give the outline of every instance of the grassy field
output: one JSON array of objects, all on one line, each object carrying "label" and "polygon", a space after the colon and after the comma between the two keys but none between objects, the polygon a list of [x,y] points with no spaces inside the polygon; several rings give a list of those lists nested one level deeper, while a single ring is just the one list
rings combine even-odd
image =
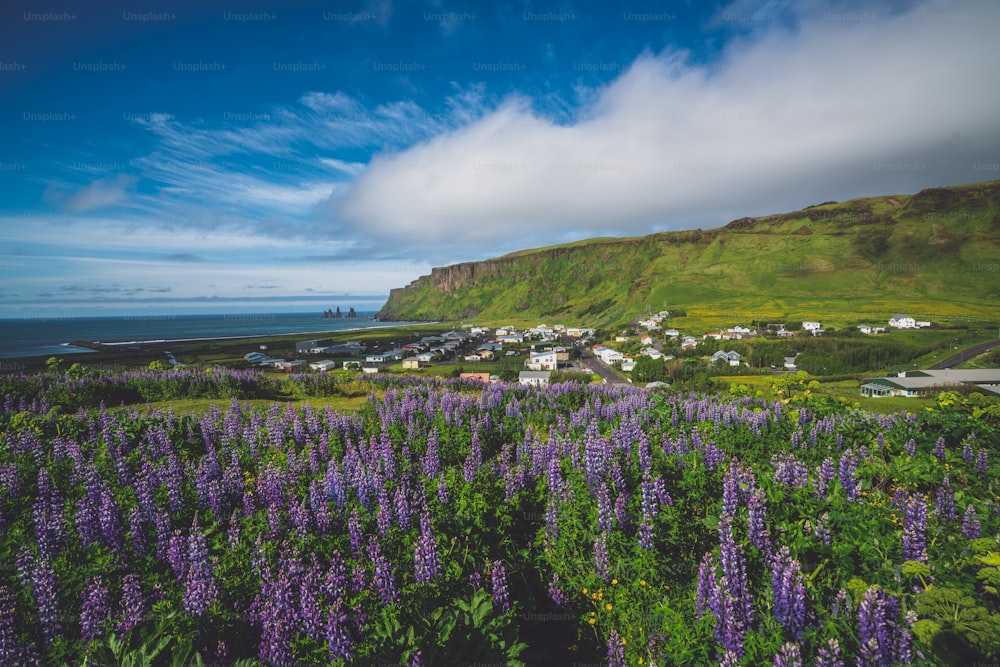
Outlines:
[{"label": "grassy field", "polygon": [[[324,409],[328,406],[336,412],[350,413],[356,411],[367,401],[369,397],[311,397],[309,398],[292,398],[269,400],[259,399],[240,401],[240,405],[253,409],[265,408],[277,402],[289,405],[297,409],[306,406],[310,406],[315,409]],[[164,412],[171,409],[178,415],[195,414],[200,416],[210,410],[213,405],[221,410],[229,409],[230,401],[223,399],[180,399],[149,403],[129,407],[136,407],[147,412],[154,411],[160,411]],[[128,408],[117,408],[121,411]]]},{"label": "grassy field", "polygon": [[[812,395],[846,399],[853,406],[873,413],[888,414],[904,411],[915,412],[934,405],[935,401],[929,398],[918,398],[896,397],[874,398],[860,396],[860,382],[851,379],[831,382],[821,382],[819,387],[811,390]],[[716,376],[713,381],[726,388],[732,385],[744,385],[761,392],[763,397],[769,399],[777,398],[771,388],[774,376]]]},{"label": "grassy field", "polygon": [[672,324],[695,329],[760,320],[782,322],[814,318],[837,328],[883,323],[898,311],[943,324],[970,324],[974,321],[1000,322],[1000,272],[995,259],[1000,253],[1000,181],[928,190],[917,194],[866,198],[731,223],[715,229],[662,233],[636,238],[592,240],[510,254],[496,259],[443,267],[409,287],[392,291],[384,315],[412,319],[476,317],[491,321],[513,319],[572,325],[615,325],[627,322],[646,311],[684,309],[687,317]]}]

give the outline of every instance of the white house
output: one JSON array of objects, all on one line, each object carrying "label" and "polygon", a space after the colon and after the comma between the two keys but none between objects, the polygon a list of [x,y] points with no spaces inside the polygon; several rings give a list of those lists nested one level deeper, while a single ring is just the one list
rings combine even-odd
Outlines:
[{"label": "white house", "polygon": [[915,326],[918,328],[928,328],[932,325],[930,321],[915,321]]},{"label": "white house", "polygon": [[640,353],[642,355],[647,356],[655,360],[661,359],[664,357],[663,353],[651,347],[643,349]]},{"label": "white house", "polygon": [[663,331],[663,335],[668,337],[675,338],[680,337],[680,331],[674,328],[670,328]]},{"label": "white house", "polygon": [[604,363],[610,365],[621,362],[623,360],[623,356],[621,352],[608,348],[603,348],[598,354]]},{"label": "white house", "polygon": [[890,327],[901,329],[909,329],[916,328],[916,323],[915,319],[905,314],[896,314],[887,321]]},{"label": "white house", "polygon": [[685,336],[681,341],[680,345],[681,349],[693,349],[698,346],[698,341],[696,338],[689,336]]},{"label": "white house", "polygon": [[323,360],[309,363],[309,368],[316,371],[325,372],[334,369],[337,365],[335,361],[327,360]]},{"label": "white house", "polygon": [[872,334],[872,329],[870,326],[866,325],[858,325],[858,328],[861,334],[870,335]]},{"label": "white house", "polygon": [[525,364],[526,369],[538,371],[555,370],[558,365],[557,353],[554,351],[532,353]]},{"label": "white house", "polygon": [[542,387],[548,385],[550,379],[551,373],[550,371],[520,371],[518,379],[519,384]]},{"label": "white house", "polygon": [[721,361],[727,363],[733,367],[738,367],[740,364],[740,354],[735,351],[728,352],[720,350],[713,354],[711,359],[712,363]]},{"label": "white house", "polygon": [[433,360],[436,355],[431,352],[425,352],[415,355],[413,358],[419,362],[428,363]]},{"label": "white house", "polygon": [[822,332],[822,327],[820,322],[814,321],[802,321],[802,329],[811,333],[815,336],[817,332]]},{"label": "white house", "polygon": [[785,357],[784,362],[784,367],[788,370],[796,370],[797,366],[795,360],[797,355],[793,356]]},{"label": "white house", "polygon": [[645,335],[640,338],[640,343],[643,345],[652,345],[654,341],[653,342],[653,338],[647,335]]},{"label": "white house", "polygon": [[620,367],[622,371],[630,372],[634,370],[636,363],[634,359],[624,357]]}]

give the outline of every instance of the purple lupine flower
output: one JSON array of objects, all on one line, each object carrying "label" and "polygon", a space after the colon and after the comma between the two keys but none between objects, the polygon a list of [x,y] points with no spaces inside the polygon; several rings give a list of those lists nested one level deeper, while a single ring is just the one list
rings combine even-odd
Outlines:
[{"label": "purple lupine flower", "polygon": [[[775,481],[789,488],[796,487],[805,488],[808,483],[808,468],[791,453],[785,453],[772,455],[771,464],[776,468],[774,476]],[[789,492],[788,489],[786,489],[786,498]]]},{"label": "purple lupine flower", "polygon": [[904,448],[907,453],[911,457],[915,455],[916,445],[916,440],[910,437],[904,446]]},{"label": "purple lupine flower", "polygon": [[374,567],[374,582],[381,600],[383,604],[388,605],[397,601],[399,597],[399,591],[393,574],[391,564],[382,553],[379,541],[373,536],[369,541],[367,546],[368,556]]},{"label": "purple lupine flower", "polygon": [[351,551],[355,558],[361,558],[362,554],[363,540],[363,533],[361,525],[359,513],[356,506],[352,511],[350,518],[348,520],[348,527]]},{"label": "purple lupine flower", "polygon": [[943,519],[957,519],[954,492],[951,485],[949,476],[946,474],[941,485],[935,492],[935,515]]},{"label": "purple lupine flower", "polygon": [[348,663],[353,656],[350,630],[348,623],[348,617],[343,608],[343,603],[338,603],[327,610],[325,632],[327,644],[331,661],[343,660]]},{"label": "purple lupine flower", "polygon": [[0,584],[0,664],[7,665],[37,665],[41,663],[35,655],[34,644],[23,648],[19,643],[18,637],[17,616],[15,605],[15,599],[6,586]]},{"label": "purple lupine flower", "polygon": [[106,624],[110,617],[111,610],[110,601],[110,593],[100,576],[92,578],[88,581],[82,594],[81,618],[82,639],[86,642],[101,638],[104,634]]},{"label": "purple lupine flower", "polygon": [[899,662],[906,664],[912,661],[912,642],[909,628],[899,621],[900,610],[898,599],[875,586],[868,589],[858,607],[859,637],[860,645],[858,667],[872,667],[895,664]]},{"label": "purple lupine flower", "polygon": [[598,577],[607,583],[611,581],[610,569],[607,552],[607,532],[601,532],[595,540],[594,547],[594,553],[595,571]]},{"label": "purple lupine flower", "polygon": [[552,601],[559,607],[564,607],[568,605],[570,601],[568,597],[561,589],[559,585],[559,577],[558,573],[554,573],[552,579],[549,584],[548,589],[549,595]]},{"label": "purple lupine flower", "polygon": [[815,667],[844,667],[844,663],[840,657],[840,651],[839,642],[834,638],[830,638],[825,646],[820,646],[817,652]]},{"label": "purple lupine flower", "polygon": [[205,535],[196,527],[192,529],[188,542],[188,565],[184,582],[183,607],[186,614],[194,616],[200,616],[204,614],[210,605],[218,599],[218,590],[216,586],[213,567],[210,561]]},{"label": "purple lupine flower", "polygon": [[747,581],[746,561],[741,549],[735,542],[731,522],[727,517],[720,521],[718,530],[720,545],[720,562],[722,573],[729,583],[728,591],[739,604],[738,611],[747,628],[751,625],[753,616],[752,601]]},{"label": "purple lupine flower", "polygon": [[719,525],[721,576],[718,581],[713,599],[713,613],[716,620],[715,637],[725,653],[730,654],[737,659],[741,659],[745,651],[743,640],[746,631],[751,627],[753,620],[752,600],[747,584],[746,563],[741,551],[733,539],[731,521],[729,517],[723,517]]},{"label": "purple lupine flower", "polygon": [[763,489],[756,489],[749,495],[748,504],[749,515],[748,526],[749,538],[754,547],[762,552],[769,553],[771,549],[771,541],[766,525],[767,505],[766,496]]},{"label": "purple lupine flower", "polygon": [[418,583],[430,583],[443,572],[439,558],[434,534],[432,529],[430,515],[425,508],[420,517],[420,535],[416,542],[414,553],[415,571],[415,578]]},{"label": "purple lupine flower", "polygon": [[622,490],[618,495],[614,505],[614,514],[620,530],[623,532],[630,530],[630,523],[628,515],[628,509],[629,495],[624,489],[624,483],[622,483]]},{"label": "purple lupine flower", "polygon": [[18,645],[18,634],[16,626],[16,618],[15,601],[6,586],[0,584],[0,660],[4,664],[14,664],[20,656],[20,649]]},{"label": "purple lupine flower", "polygon": [[926,542],[927,506],[921,496],[911,495],[907,500],[904,529],[902,537],[902,551],[904,560],[927,561]]},{"label": "purple lupine flower", "polygon": [[962,535],[968,539],[975,539],[980,537],[980,522],[977,518],[977,514],[973,505],[969,504],[963,516],[962,529]]},{"label": "purple lupine flower", "polygon": [[124,529],[119,508],[110,489],[106,487],[102,489],[98,513],[98,516],[102,539],[109,550],[121,556],[124,555],[123,539]]},{"label": "purple lupine flower", "polygon": [[483,578],[482,573],[477,570],[472,572],[468,577],[469,583],[473,586],[474,590],[479,590],[483,588]]},{"label": "purple lupine flower", "polygon": [[651,515],[647,513],[643,513],[638,529],[638,540],[641,548],[649,550],[653,548],[654,544],[653,529],[653,520]]},{"label": "purple lupine flower", "polygon": [[773,612],[775,618],[793,638],[800,639],[806,623],[806,603],[804,579],[798,561],[793,559],[787,546],[783,546],[774,556],[771,563]]},{"label": "purple lupine flower", "polygon": [[77,502],[77,509],[74,522],[83,547],[87,547],[97,542],[100,536],[100,531],[98,523],[98,509],[90,494],[83,494]]},{"label": "purple lupine flower", "polygon": [[942,435],[937,440],[935,446],[934,453],[937,458],[944,461],[946,457],[945,441]]},{"label": "purple lupine flower", "polygon": [[607,485],[602,479],[597,482],[597,495],[598,531],[607,531],[612,529],[613,525],[612,520],[611,505]]},{"label": "purple lupine flower", "polygon": [[254,601],[253,608],[257,623],[260,627],[260,639],[258,645],[259,657],[268,664],[281,665],[293,664],[291,643],[295,621],[295,604],[291,582],[282,567],[275,571],[266,565],[262,573],[260,591]]},{"label": "purple lupine flower", "polygon": [[773,667],[802,667],[802,659],[800,646],[798,642],[786,642],[775,655],[773,661]]},{"label": "purple lupine flower", "polygon": [[855,475],[858,461],[857,455],[850,449],[845,451],[840,460],[839,469],[840,482],[846,493],[847,500],[852,502],[856,498],[857,492],[857,480]]},{"label": "purple lupine flower", "polygon": [[120,620],[116,628],[119,634],[124,634],[141,624],[144,620],[149,608],[149,602],[142,590],[141,577],[137,574],[130,573],[124,576],[122,582],[122,595],[120,605]]},{"label": "purple lupine flower", "polygon": [[396,487],[394,494],[394,512],[396,517],[397,523],[401,530],[406,531],[410,529],[410,520],[412,512],[410,506],[407,491],[405,485],[400,485]]},{"label": "purple lupine flower", "polygon": [[625,667],[625,661],[624,642],[617,630],[612,629],[609,635],[607,647],[608,667]]},{"label": "purple lupine flower", "polygon": [[41,626],[43,637],[46,643],[51,643],[62,634],[61,614],[58,603],[58,587],[54,570],[49,559],[43,556],[36,559],[32,581],[34,598],[38,609],[39,622]]},{"label": "purple lupine flower", "polygon": [[735,458],[730,461],[730,465],[723,476],[722,511],[722,516],[735,516],[739,503],[739,485],[738,481],[739,473],[739,465]]},{"label": "purple lupine flower", "polygon": [[[714,472],[717,466],[725,462],[726,456],[722,450],[715,446],[714,441],[709,441],[704,444],[704,465],[710,472]],[[692,431],[692,438],[693,442],[697,435],[697,431]]]},{"label": "purple lupine flower", "polygon": [[700,619],[707,610],[714,609],[716,605],[715,598],[717,592],[716,585],[716,568],[713,556],[711,552],[706,552],[699,566],[696,603],[696,619]]},{"label": "purple lupine flower", "polygon": [[963,460],[967,463],[972,463],[975,456],[973,448],[972,443],[966,440],[963,444],[963,454],[962,452]]},{"label": "purple lupine flower", "polygon": [[832,457],[826,457],[817,471],[814,495],[818,498],[824,498],[826,494],[826,489],[833,478],[835,473],[834,463]]},{"label": "purple lupine flower", "polygon": [[986,449],[980,449],[978,453],[976,469],[979,476],[984,479],[986,478],[988,469],[988,454]]},{"label": "purple lupine flower", "polygon": [[494,561],[492,564],[490,584],[491,584],[494,608],[504,612],[508,611],[511,606],[509,594],[506,570],[501,561]]}]

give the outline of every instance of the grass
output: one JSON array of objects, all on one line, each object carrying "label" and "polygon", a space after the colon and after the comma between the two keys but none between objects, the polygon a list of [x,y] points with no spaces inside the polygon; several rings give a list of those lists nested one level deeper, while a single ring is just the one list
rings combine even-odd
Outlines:
[{"label": "grass", "polygon": [[448,289],[437,288],[429,276],[410,287],[393,291],[384,311],[399,317],[431,319],[470,317],[493,321],[513,320],[593,326],[626,323],[645,311],[682,308],[689,314],[671,323],[679,328],[704,329],[759,320],[782,322],[814,318],[836,327],[883,323],[895,312],[908,312],[919,319],[967,325],[976,319],[1000,323],[1000,272],[992,270],[1000,243],[1000,182],[945,188],[953,200],[944,204],[933,194],[893,195],[899,206],[880,196],[759,218],[744,224],[623,239],[590,239],[560,246],[527,250],[474,264],[439,269],[434,280],[448,284]]},{"label": "grass", "polygon": [[[820,382],[819,387],[811,390],[813,395],[833,398],[846,399],[854,407],[870,412],[882,414],[892,414],[904,411],[915,412],[935,405],[935,400],[928,398],[890,397],[878,398],[864,397],[860,395],[860,382],[855,380],[842,380],[829,382]],[[726,387],[737,384],[745,385],[756,391],[761,391],[763,398],[772,399],[777,397],[771,390],[772,376],[717,376],[712,379]]]},{"label": "grass", "polygon": [[[291,405],[296,408],[310,406],[316,409],[324,409],[328,406],[336,412],[351,413],[355,412],[369,399],[365,396],[360,397],[322,397],[263,399],[256,399],[240,401],[240,405],[247,406],[251,409],[266,409],[274,403],[283,403]],[[222,410],[226,410],[231,402],[227,399],[179,399],[148,403],[130,407],[136,407],[148,411],[160,411],[165,412],[171,408],[178,415],[194,414],[200,416],[210,410],[213,405]],[[121,410],[126,408],[116,408]]]}]

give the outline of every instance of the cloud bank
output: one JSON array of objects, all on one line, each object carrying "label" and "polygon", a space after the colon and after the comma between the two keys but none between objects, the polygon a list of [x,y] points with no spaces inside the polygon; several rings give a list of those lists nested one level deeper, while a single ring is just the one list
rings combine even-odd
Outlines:
[{"label": "cloud bank", "polygon": [[571,124],[559,124],[533,111],[531,99],[511,97],[483,117],[404,150],[375,156],[364,173],[330,201],[335,219],[349,230],[386,239],[404,239],[416,249],[456,243],[481,244],[503,239],[549,240],[560,234],[646,233],[654,230],[724,224],[731,217],[777,212],[833,198],[912,191],[927,186],[992,179],[994,174],[975,174],[975,161],[1000,155],[1000,89],[993,84],[1000,60],[993,33],[1000,20],[1000,3],[937,2],[892,15],[863,12],[833,13],[812,2],[811,13],[792,26],[779,23],[730,44],[718,62],[709,67],[692,65],[683,51],[644,55],[596,95]]}]

